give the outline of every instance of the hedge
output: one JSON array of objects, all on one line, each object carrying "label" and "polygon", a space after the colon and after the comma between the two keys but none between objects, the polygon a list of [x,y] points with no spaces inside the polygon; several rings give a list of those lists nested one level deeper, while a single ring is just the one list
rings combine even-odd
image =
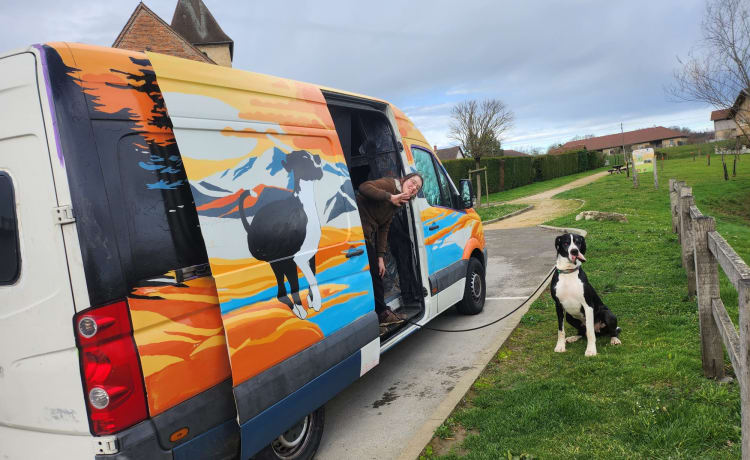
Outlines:
[{"label": "hedge", "polygon": [[[580,150],[557,155],[550,155],[515,157],[497,157],[483,158],[480,162],[480,167],[486,167],[489,193],[493,193],[529,184],[536,181],[546,180],[598,168],[604,165],[604,156],[598,152]],[[475,161],[471,159],[443,160],[443,165],[455,184],[458,184],[460,179],[465,179],[469,177],[469,171],[475,169]],[[504,180],[503,187],[501,187],[501,165],[504,165]]]}]

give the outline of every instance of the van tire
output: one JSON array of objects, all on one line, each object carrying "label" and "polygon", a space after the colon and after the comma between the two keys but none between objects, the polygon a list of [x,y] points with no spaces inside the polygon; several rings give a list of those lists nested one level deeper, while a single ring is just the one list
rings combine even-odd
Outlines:
[{"label": "van tire", "polygon": [[257,454],[254,458],[257,460],[312,460],[320,444],[322,438],[324,426],[324,407],[320,407],[282,434]]},{"label": "van tire", "polygon": [[483,309],[486,295],[485,271],[481,262],[476,257],[470,257],[468,265],[464,297],[456,306],[458,312],[465,315],[474,315],[479,314]]}]

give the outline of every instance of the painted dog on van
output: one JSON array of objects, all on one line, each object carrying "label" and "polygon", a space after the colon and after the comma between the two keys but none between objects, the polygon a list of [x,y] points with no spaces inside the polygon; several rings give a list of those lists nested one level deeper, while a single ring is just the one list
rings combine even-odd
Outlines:
[{"label": "painted dog on van", "polygon": [[[249,223],[243,202],[251,193],[246,190],[239,197],[239,209],[242,222],[247,234],[248,248],[252,256],[259,260],[269,262],[276,278],[278,287],[277,299],[289,307],[298,318],[305,319],[307,314],[299,295],[299,283],[297,271],[298,266],[309,283],[308,306],[319,312],[321,308],[321,297],[316,278],[315,257],[321,237],[321,227],[316,206],[313,182],[321,179],[323,175],[320,157],[299,149],[288,154],[282,165],[292,178],[294,186],[290,197],[268,203],[257,211]],[[289,282],[292,299],[287,294],[285,279]]]},{"label": "painted dog on van", "polygon": [[[566,343],[575,342],[585,335],[587,339],[587,347],[584,356],[593,356],[597,354],[595,340],[596,336],[607,335],[611,337],[610,344],[615,345],[622,344],[618,337],[621,330],[617,325],[617,318],[602,301],[588,280],[581,266],[585,262],[586,242],[583,236],[572,234],[566,234],[556,237],[555,242],[557,257],[555,271],[550,285],[551,295],[556,305],[558,321],[558,338],[554,352],[564,352]],[[563,316],[577,331],[577,335],[565,338]]]}]

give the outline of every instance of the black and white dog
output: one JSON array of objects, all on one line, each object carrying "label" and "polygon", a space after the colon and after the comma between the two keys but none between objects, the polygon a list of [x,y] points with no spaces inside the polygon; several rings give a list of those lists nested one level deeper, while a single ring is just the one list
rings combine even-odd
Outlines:
[{"label": "black and white dog", "polygon": [[[587,347],[584,356],[593,356],[597,354],[595,340],[596,336],[607,335],[611,337],[610,344],[615,345],[622,344],[618,337],[621,330],[617,325],[617,318],[602,301],[589,282],[580,265],[585,261],[586,243],[583,236],[571,234],[567,234],[556,237],[555,244],[557,254],[556,269],[551,282],[551,293],[556,305],[558,321],[558,338],[554,352],[566,352],[566,342],[571,343],[577,341],[585,334],[587,339]],[[563,316],[577,331],[577,335],[565,338]]]}]

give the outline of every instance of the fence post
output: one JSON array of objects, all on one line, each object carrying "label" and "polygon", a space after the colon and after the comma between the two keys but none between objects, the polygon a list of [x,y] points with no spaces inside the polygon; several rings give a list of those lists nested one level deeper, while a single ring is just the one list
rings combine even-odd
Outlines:
[{"label": "fence post", "polygon": [[740,279],[738,285],[739,334],[740,338],[740,363],[741,369],[734,369],[740,383],[741,403],[742,458],[746,459],[750,458],[750,279]]},{"label": "fence post", "polygon": [[674,230],[678,236],[678,241],[681,242],[682,240],[681,230],[680,213],[680,191],[682,187],[686,185],[684,181],[679,181],[675,180],[674,185],[674,191],[675,195],[674,208],[672,209],[674,225],[675,225]]},{"label": "fence post", "polygon": [[677,206],[677,193],[675,190],[676,183],[676,179],[669,179],[669,184],[670,206],[672,221],[672,229],[673,233],[678,233],[678,223],[676,210]]},{"label": "fence post", "polygon": [[694,205],[694,199],[692,193],[692,188],[684,186],[680,188],[680,205],[679,209],[680,213],[682,260],[683,266],[686,272],[688,284],[688,295],[692,296],[696,294],[696,275],[693,254],[694,250],[692,220],[689,213],[690,206]]},{"label": "fence post", "polygon": [[693,219],[692,225],[693,231],[695,274],[696,281],[701,341],[702,361],[703,372],[706,377],[718,379],[724,377],[724,356],[723,341],[713,316],[712,298],[719,298],[718,262],[708,247],[708,233],[715,231],[715,222],[713,218],[704,216]]}]

